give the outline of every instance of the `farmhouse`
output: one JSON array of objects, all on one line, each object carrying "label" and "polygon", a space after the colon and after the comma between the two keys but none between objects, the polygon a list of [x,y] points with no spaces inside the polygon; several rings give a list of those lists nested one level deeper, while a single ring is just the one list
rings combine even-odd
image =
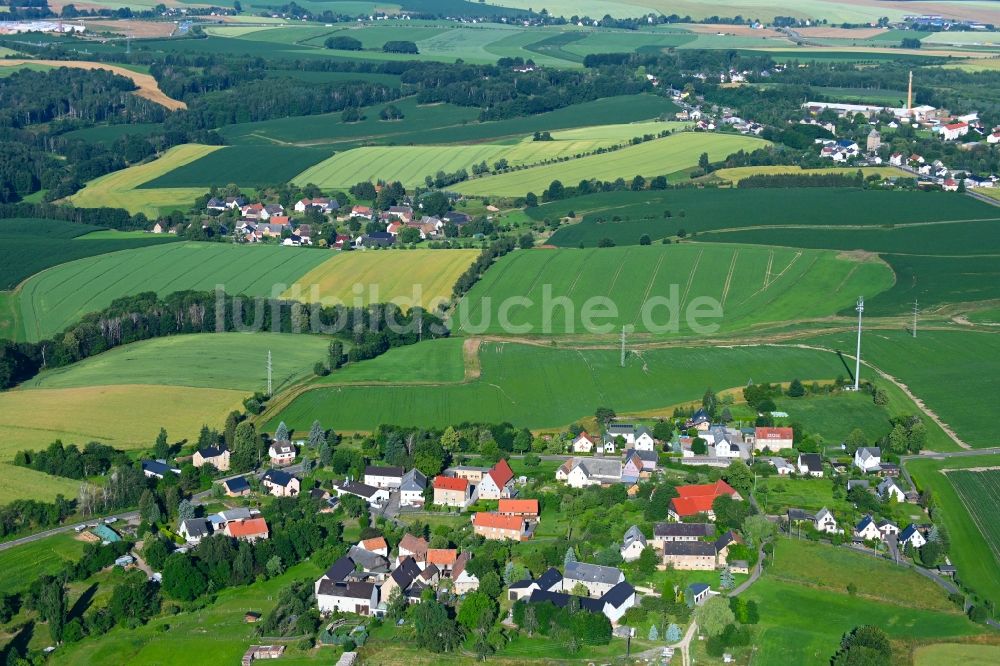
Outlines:
[{"label": "farmhouse", "polygon": [[384,506],[390,500],[390,494],[388,490],[383,488],[379,488],[355,481],[344,480],[343,482],[334,485],[334,490],[340,498],[345,495],[351,495],[359,497],[367,502],[370,506],[379,507]]},{"label": "farmhouse", "polygon": [[208,464],[220,471],[228,471],[230,467],[230,451],[223,445],[196,450],[191,462],[195,467],[199,468],[206,464]]},{"label": "farmhouse", "polygon": [[366,616],[371,614],[372,610],[377,607],[379,598],[379,588],[371,582],[334,581],[322,577],[315,585],[315,596],[320,613],[325,614],[336,612],[343,612]]},{"label": "farmhouse", "polygon": [[898,543],[902,546],[908,545],[915,549],[919,549],[925,545],[927,541],[924,536],[912,522],[904,529],[900,533],[898,537]]},{"label": "farmhouse", "polygon": [[428,542],[422,538],[408,533],[403,536],[398,546],[398,556],[400,560],[406,557],[412,557],[416,562],[422,566],[426,564],[428,549]]},{"label": "farmhouse", "polygon": [[529,603],[539,603],[548,602],[558,607],[566,607],[572,602],[582,611],[593,613],[603,613],[614,625],[622,618],[627,610],[636,604],[636,594],[631,585],[624,581],[609,590],[599,598],[577,597],[573,595],[555,591],[533,590],[528,599]]},{"label": "farmhouse", "polygon": [[793,448],[794,444],[794,430],[789,427],[758,427],[755,429],[754,444],[756,450],[760,451],[766,448],[771,451],[778,451]]},{"label": "farmhouse", "polygon": [[800,474],[807,475],[817,478],[821,478],[824,474],[823,469],[822,460],[819,454],[809,453],[803,453],[798,455],[797,464],[797,469]]},{"label": "farmhouse", "polygon": [[856,450],[854,457],[854,466],[863,472],[868,473],[879,470],[881,463],[881,451],[879,447],[861,447]]},{"label": "farmhouse", "polygon": [[580,488],[593,485],[607,485],[622,482],[622,463],[617,460],[602,459],[598,458],[590,459],[573,458],[565,462],[556,472],[556,479],[565,482],[569,487]]},{"label": "farmhouse", "polygon": [[537,520],[539,516],[539,505],[537,499],[501,499],[498,503],[498,507],[497,514],[507,516],[519,516],[531,519]]},{"label": "farmhouse", "polygon": [[514,474],[506,460],[502,459],[496,463],[482,479],[477,489],[479,499],[492,500],[511,497],[513,486]]},{"label": "farmhouse", "polygon": [[401,484],[404,471],[402,467],[366,466],[364,476],[364,484],[378,488],[399,488]]},{"label": "farmhouse", "polygon": [[424,494],[427,484],[427,480],[424,474],[417,469],[413,468],[404,474],[399,487],[400,493],[400,506],[421,507],[424,505]]},{"label": "farmhouse", "polygon": [[434,505],[464,508],[471,504],[475,496],[473,492],[475,488],[467,479],[440,475],[434,478],[433,485],[434,492],[433,501]]},{"label": "farmhouse", "polygon": [[877,485],[877,493],[883,500],[887,501],[906,502],[906,494],[895,478],[887,476]]},{"label": "farmhouse", "polygon": [[620,548],[620,554],[624,562],[631,562],[637,560],[641,555],[647,546],[647,540],[637,525],[632,525],[626,532],[623,538],[623,542]]},{"label": "farmhouse", "polygon": [[582,431],[573,441],[571,447],[574,453],[592,453],[596,443],[592,437],[585,431]]},{"label": "farmhouse", "polygon": [[300,483],[299,479],[283,471],[271,469],[266,472],[261,478],[261,483],[268,491],[272,495],[278,497],[293,497],[298,495],[300,490]]},{"label": "farmhouse", "polygon": [[706,514],[713,521],[715,517],[712,504],[716,498],[725,495],[737,500],[743,499],[738,492],[724,481],[720,480],[713,484],[678,486],[677,490],[679,497],[672,499],[669,511],[669,515],[676,521],[702,513]]},{"label": "farmhouse", "polygon": [[616,585],[625,580],[624,574],[618,568],[579,562],[568,562],[565,567],[562,584],[563,591],[571,592],[578,583],[587,588],[591,597],[600,597]]},{"label": "farmhouse", "polygon": [[508,515],[501,515],[490,512],[477,512],[472,516],[473,531],[488,540],[500,540],[527,541],[531,536],[531,529],[529,521],[520,516]]},{"label": "farmhouse", "polygon": [[293,463],[296,455],[296,450],[294,445],[289,442],[273,442],[269,448],[268,453],[272,466],[286,466]]},{"label": "farmhouse", "polygon": [[244,540],[252,543],[258,540],[269,539],[269,528],[264,518],[252,518],[235,521],[227,522],[224,531],[226,535],[240,540]]},{"label": "farmhouse", "polygon": [[715,526],[711,523],[673,523],[659,522],[654,526],[653,546],[659,550],[663,550],[665,544],[672,542],[691,542],[715,536]]},{"label": "farmhouse", "polygon": [[561,592],[563,576],[556,568],[550,567],[537,579],[526,578],[520,581],[513,583],[509,586],[508,599],[514,601],[530,597],[533,591],[539,590],[546,592]]},{"label": "farmhouse", "polygon": [[165,461],[157,460],[141,460],[141,468],[144,475],[148,478],[155,478],[162,479],[169,473],[180,474],[180,469],[172,468],[167,465]]},{"label": "farmhouse", "polygon": [[664,544],[663,553],[663,561],[664,565],[670,565],[679,570],[714,570],[716,566],[716,550],[714,544],[703,541],[687,541],[685,542],[668,542]]}]

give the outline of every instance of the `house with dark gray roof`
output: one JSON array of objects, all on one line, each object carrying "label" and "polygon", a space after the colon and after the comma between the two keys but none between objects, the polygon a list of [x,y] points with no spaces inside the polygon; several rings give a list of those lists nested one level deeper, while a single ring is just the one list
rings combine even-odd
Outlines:
[{"label": "house with dark gray roof", "polygon": [[630,562],[637,560],[648,545],[645,537],[637,525],[632,525],[625,533],[620,551],[623,561]]},{"label": "house with dark gray roof", "polygon": [[427,478],[420,470],[413,468],[403,475],[399,488],[401,506],[423,506],[424,502],[424,493],[427,486]]},{"label": "house with dark gray roof", "polygon": [[675,541],[663,543],[663,564],[671,565],[678,570],[715,570],[717,563],[717,552],[714,544],[706,541]]},{"label": "house with dark gray roof", "polygon": [[570,562],[565,566],[562,583],[563,592],[572,592],[576,585],[581,584],[588,589],[591,597],[599,597],[619,583],[625,580],[624,574],[619,568],[580,562]]},{"label": "house with dark gray roof", "polygon": [[604,614],[613,624],[617,624],[627,611],[637,603],[637,596],[633,586],[622,580],[597,598],[577,596],[563,592],[551,592],[535,589],[528,598],[528,603],[538,603],[547,602],[561,608],[567,607],[571,602],[575,603],[581,611]]},{"label": "house with dark gray roof", "polygon": [[157,460],[141,460],[141,468],[144,474],[148,478],[155,478],[162,479],[169,473],[180,474],[180,470],[167,465],[165,461]]},{"label": "house with dark gray roof", "polygon": [[652,543],[655,548],[662,550],[665,543],[674,542],[697,541],[715,536],[715,525],[711,523],[690,523],[660,522],[655,525]]},{"label": "house with dark gray roof", "polygon": [[177,533],[182,536],[188,544],[197,544],[204,538],[210,536],[213,532],[212,527],[208,520],[201,518],[191,518],[181,522]]},{"label": "house with dark gray roof", "polygon": [[346,480],[342,482],[334,485],[334,490],[340,498],[345,495],[351,495],[359,497],[365,500],[369,505],[378,507],[384,505],[389,501],[390,495],[389,491],[384,488],[379,488],[355,481]]},{"label": "house with dark gray roof", "polygon": [[352,613],[365,616],[370,615],[377,608],[379,601],[379,588],[371,582],[359,582],[355,581],[339,582],[324,578],[315,583],[315,596],[320,613],[325,614],[340,612]]}]

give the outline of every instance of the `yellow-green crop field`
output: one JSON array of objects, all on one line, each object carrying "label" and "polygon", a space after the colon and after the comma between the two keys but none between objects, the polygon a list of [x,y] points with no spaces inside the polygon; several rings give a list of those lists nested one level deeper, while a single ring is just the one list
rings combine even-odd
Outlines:
[{"label": "yellow-green crop field", "polygon": [[58,493],[68,498],[76,497],[80,485],[79,481],[67,478],[49,475],[29,468],[19,467],[6,463],[0,463],[0,504],[5,504],[18,499],[32,499],[40,501],[53,501]]},{"label": "yellow-green crop field", "polygon": [[476,250],[370,250],[351,252],[337,255],[305,274],[290,287],[285,296],[306,302],[342,303],[353,306],[358,298],[361,304],[394,301],[407,308],[415,304],[433,310],[434,303],[449,299],[457,279],[471,264],[480,253]]},{"label": "yellow-green crop field", "polygon": [[[755,166],[726,168],[715,171],[712,175],[720,179],[730,181],[735,184],[747,177],[758,175],[792,174],[797,175],[803,174],[812,175],[842,174],[851,175],[856,174],[859,168],[845,167],[838,167],[823,169],[811,169],[807,170],[795,165],[776,165],[772,166]],[[866,177],[874,174],[884,178],[901,177],[912,177],[911,175],[895,167],[864,167],[860,169]]]},{"label": "yellow-green crop field", "polygon": [[102,176],[88,183],[86,187],[68,198],[77,207],[116,207],[123,208],[134,214],[141,212],[152,218],[171,209],[190,206],[195,199],[206,192],[207,188],[136,189],[141,185],[217,150],[222,147],[194,144],[183,144],[170,149],[157,159]]}]

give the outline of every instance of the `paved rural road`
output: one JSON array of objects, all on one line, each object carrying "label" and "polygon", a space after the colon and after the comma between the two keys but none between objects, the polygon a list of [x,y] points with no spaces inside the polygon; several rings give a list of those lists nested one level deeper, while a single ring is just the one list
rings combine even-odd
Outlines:
[{"label": "paved rural road", "polygon": [[929,459],[938,459],[957,458],[986,455],[1000,454],[1000,447],[988,448],[941,453],[933,452],[926,452],[916,455],[900,456],[901,468],[903,475],[910,487],[915,490],[916,487],[911,477],[909,472],[906,468],[905,463],[912,460]]},{"label": "paved rural road", "polygon": [[[673,647],[675,651],[680,651],[682,659],[682,666],[688,666],[690,663],[689,647],[697,629],[697,625],[693,620],[683,638],[679,642],[668,647]],[[663,647],[657,647],[631,655],[631,659],[642,659],[658,661],[662,655]]]},{"label": "paved rural road", "polygon": [[762,570],[765,553],[763,547],[758,551],[758,560],[755,568],[748,579],[731,591],[728,596],[733,597],[737,596],[750,587],[762,574]]}]

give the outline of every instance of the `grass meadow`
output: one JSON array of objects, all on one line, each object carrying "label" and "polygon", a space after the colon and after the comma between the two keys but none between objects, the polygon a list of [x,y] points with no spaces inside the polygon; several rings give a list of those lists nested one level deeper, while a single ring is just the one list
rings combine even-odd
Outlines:
[{"label": "grass meadow", "polygon": [[0,487],[0,505],[4,505],[18,499],[31,499],[39,501],[53,501],[58,493],[68,498],[73,498],[77,496],[81,481],[51,475],[23,467],[17,467],[7,463],[0,463],[0,478],[4,479]]},{"label": "grass meadow", "polygon": [[317,384],[345,385],[350,384],[395,384],[399,383],[428,384],[457,383],[464,381],[466,370],[462,350],[466,340],[458,337],[423,341],[419,345],[393,348],[378,358],[378,362],[364,362],[350,364],[325,377],[318,377],[313,381]]},{"label": "grass meadow", "polygon": [[146,190],[137,189],[143,184],[199,159],[223,147],[192,144],[183,144],[170,149],[157,159],[105,175],[91,181],[80,191],[67,199],[77,207],[114,207],[123,208],[134,214],[141,212],[152,218],[174,209],[189,207],[195,199],[208,191],[208,186]]},{"label": "grass meadow", "polygon": [[179,188],[205,188],[212,185],[223,186],[234,183],[244,188],[256,188],[288,182],[300,172],[330,156],[330,149],[315,149],[296,146],[259,145],[255,146],[227,146],[207,154],[194,161],[180,166],[141,185],[139,190],[149,190]]},{"label": "grass meadow", "polygon": [[479,196],[522,196],[531,190],[539,194],[555,179],[572,186],[584,179],[614,180],[618,178],[632,179],[636,174],[648,177],[670,174],[696,165],[700,154],[706,151],[711,159],[718,160],[740,150],[750,151],[769,145],[764,140],[739,135],[683,133],[647,142],[612,152],[589,156],[561,163],[540,166],[488,177],[479,178],[458,184],[453,189],[466,195]]},{"label": "grass meadow", "polygon": [[[925,458],[906,461],[906,467],[920,491],[931,491],[935,501],[934,521],[941,521],[947,530],[951,543],[949,557],[958,570],[957,576],[962,583],[970,587],[979,594],[995,601],[1000,599],[1000,579],[996,576],[1000,566],[1000,557],[987,540],[987,529],[991,534],[995,544],[995,506],[968,506],[956,486],[964,481],[965,473],[959,472],[958,480],[952,478],[953,470],[963,470],[997,466],[999,456],[993,455],[978,456],[944,459]],[[996,472],[988,475],[995,480]],[[963,491],[968,492],[971,487],[967,485]],[[979,474],[983,472],[971,472],[968,474]]]},{"label": "grass meadow", "polygon": [[[962,438],[972,447],[991,447],[997,445],[991,406],[996,395],[994,379],[1000,359],[1000,334],[965,330],[919,330],[916,339],[904,330],[869,330],[862,339],[862,356],[864,360],[901,381]],[[808,342],[854,355],[855,336],[851,333],[812,338]],[[863,371],[863,378],[871,377],[871,371]]]},{"label": "grass meadow", "polygon": [[476,250],[368,250],[335,254],[305,274],[291,285],[284,295],[305,302],[342,303],[349,306],[394,301],[406,309],[415,304],[433,312],[436,304],[450,300],[453,288],[459,276],[466,271],[479,254]]},{"label": "grass meadow", "polygon": [[917,648],[913,654],[914,666],[992,666],[1000,662],[1000,645],[989,645],[946,643],[940,643]]},{"label": "grass meadow", "polygon": [[77,540],[70,534],[60,534],[36,541],[8,550],[0,551],[0,566],[5,574],[0,579],[0,594],[8,594],[24,591],[39,576],[57,573],[66,563],[78,561],[83,552],[84,542]]},{"label": "grass meadow", "polygon": [[85,314],[105,307],[118,297],[153,290],[161,295],[188,289],[212,290],[221,284],[230,295],[276,296],[307,272],[331,257],[328,252],[272,246],[250,247],[211,243],[179,242],[82,259],[64,264],[34,276],[24,283],[18,295],[20,313],[26,339],[36,341],[61,331]]},{"label": "grass meadow", "polygon": [[[541,249],[521,251],[506,256],[479,281],[460,304],[453,327],[461,331],[538,335],[574,333],[585,335],[594,333],[615,334],[628,324],[638,332],[654,330],[650,326],[665,326],[669,315],[663,306],[648,310],[650,322],[641,313],[651,297],[674,299],[678,315],[677,330],[666,334],[688,335],[693,332],[684,314],[701,296],[721,304],[722,318],[700,323],[712,323],[719,332],[741,330],[757,324],[828,317],[854,303],[858,293],[875,294],[892,286],[892,273],[880,262],[840,259],[834,252],[683,244],[557,251]],[[593,326],[604,326],[604,330],[587,330],[584,319],[585,304],[593,297],[609,297],[617,312],[595,318]],[[564,296],[575,305],[569,318],[564,307],[553,308],[553,314],[547,322],[545,303]],[[526,297],[532,303],[509,306],[512,297]]]},{"label": "grass meadow", "polygon": [[995,558],[1000,562],[1000,525],[996,523],[997,512],[1000,507],[1000,467],[989,470],[954,470],[948,473],[948,478],[986,540]]},{"label": "grass meadow", "polygon": [[[322,381],[334,384],[303,392],[277,414],[268,414],[267,430],[283,420],[292,428],[307,429],[315,418],[340,431],[368,431],[382,424],[442,426],[464,422],[504,422],[534,429],[557,428],[592,415],[597,407],[608,406],[620,413],[651,412],[660,408],[664,416],[672,412],[672,406],[698,398],[708,386],[720,390],[754,382],[823,379],[833,379],[844,370],[836,355],[804,349],[768,346],[676,348],[657,349],[629,354],[624,368],[620,368],[618,349],[564,349],[513,343],[483,342],[479,354],[482,375],[465,382],[443,381],[442,375],[421,365],[423,343],[399,349],[366,363],[362,377],[345,372],[344,382],[365,381],[387,376],[389,382],[360,385],[339,384],[339,370]],[[408,382],[433,382],[433,387]]]}]

